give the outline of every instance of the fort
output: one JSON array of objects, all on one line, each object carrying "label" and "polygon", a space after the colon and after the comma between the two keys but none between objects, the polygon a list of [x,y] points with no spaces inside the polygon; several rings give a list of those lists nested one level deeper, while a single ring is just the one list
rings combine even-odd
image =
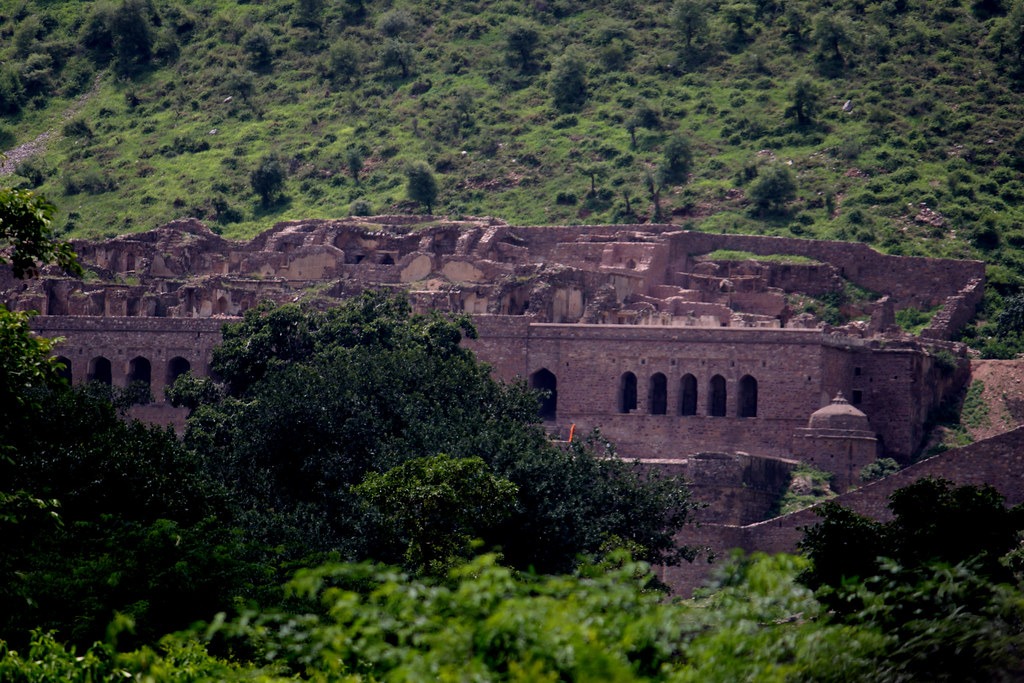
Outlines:
[{"label": "fort", "polygon": [[[708,507],[701,513],[710,544],[760,547],[754,538],[775,538],[766,547],[785,548],[792,536],[741,531],[766,522],[796,463],[805,462],[832,473],[838,492],[858,487],[860,469],[882,455],[909,466],[920,455],[930,415],[964,389],[970,371],[965,346],[949,340],[972,318],[984,292],[984,266],[982,262],[883,255],[863,244],[681,231],[672,225],[513,226],[491,219],[457,221],[388,216],[281,223],[246,243],[222,239],[197,220],[176,221],[153,231],[74,245],[88,273],[79,280],[46,269],[38,280],[22,281],[0,272],[0,299],[13,309],[39,311],[33,326],[40,333],[65,339],[57,348],[74,382],[93,380],[123,386],[136,381],[149,385],[155,402],[138,408],[140,417],[180,425],[185,416],[165,402],[162,390],[184,371],[205,375],[222,326],[264,300],[327,306],[370,287],[407,293],[415,309],[471,314],[479,336],[466,342],[504,380],[521,378],[546,393],[538,410],[554,439],[599,428],[624,457],[685,474]],[[931,313],[930,322],[916,335],[895,325],[896,312],[911,308]]]}]

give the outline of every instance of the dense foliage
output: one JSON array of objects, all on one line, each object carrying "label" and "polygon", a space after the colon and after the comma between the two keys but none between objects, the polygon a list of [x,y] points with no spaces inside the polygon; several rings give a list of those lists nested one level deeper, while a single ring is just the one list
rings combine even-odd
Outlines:
[{"label": "dense foliage", "polygon": [[[985,584],[963,566],[939,569],[912,587],[885,576],[861,588],[871,607],[842,622],[795,579],[808,560],[781,555],[735,559],[727,564],[711,594],[696,601],[667,601],[653,589],[647,567],[617,555],[603,566],[587,566],[571,576],[542,576],[513,572],[488,555],[456,567],[445,578],[414,577],[390,568],[367,564],[328,565],[299,572],[289,586],[293,601],[288,610],[247,613],[235,619],[219,617],[204,631],[165,637],[154,649],[120,650],[108,642],[72,650],[45,633],[35,633],[30,650],[11,652],[0,642],[0,679],[18,681],[113,681],[131,677],[159,681],[408,681],[412,680],[681,682],[686,681],[972,681],[1015,680],[1020,676],[1022,593],[1018,586]],[[907,620],[901,606],[908,598],[934,608]],[[898,632],[891,627],[896,619],[908,628]]]},{"label": "dense foliage", "polygon": [[628,464],[581,440],[567,448],[553,446],[538,423],[538,399],[521,385],[500,385],[460,342],[463,334],[475,334],[467,319],[449,320],[437,315],[413,316],[406,301],[369,293],[325,313],[292,306],[249,310],[242,322],[225,326],[223,344],[215,351],[211,370],[220,380],[188,381],[172,389],[171,399],[193,407],[185,440],[187,447],[203,458],[214,477],[230,488],[237,513],[253,538],[296,560],[313,553],[338,552],[348,559],[370,558],[418,566],[445,559],[421,556],[423,531],[402,518],[387,500],[402,486],[441,486],[434,478],[470,465],[423,458],[480,459],[474,476],[495,494],[475,500],[466,492],[459,496],[464,512],[450,508],[450,521],[464,520],[457,536],[483,539],[488,547],[499,546],[509,564],[543,571],[566,571],[581,553],[596,553],[607,543],[631,543],[645,560],[675,562],[690,552],[672,540],[691,509],[683,483],[674,478],[647,477]]}]

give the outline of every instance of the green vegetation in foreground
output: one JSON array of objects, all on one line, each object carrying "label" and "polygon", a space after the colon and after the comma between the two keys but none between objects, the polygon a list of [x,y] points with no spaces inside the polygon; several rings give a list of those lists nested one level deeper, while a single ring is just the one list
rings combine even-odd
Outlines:
[{"label": "green vegetation in foreground", "polygon": [[69,648],[49,634],[36,632],[26,653],[11,650],[0,641],[0,678],[22,681],[110,681],[134,677],[153,681],[424,680],[677,682],[682,681],[983,681],[1012,679],[1019,674],[1024,637],[1017,535],[1022,525],[1020,508],[1008,509],[990,487],[955,487],[942,480],[923,480],[892,495],[893,521],[877,523],[830,503],[821,510],[822,522],[808,531],[801,546],[806,556],[733,556],[696,600],[668,600],[656,589],[649,568],[619,551],[599,564],[586,564],[570,575],[541,575],[512,571],[490,554],[457,564],[443,577],[419,577],[376,564],[328,564],[298,571],[288,585],[289,603],[282,610],[248,610],[238,617],[217,616],[207,627],[164,637],[157,645],[119,649],[113,642],[131,622],[123,618],[114,623],[109,640],[82,649]]}]

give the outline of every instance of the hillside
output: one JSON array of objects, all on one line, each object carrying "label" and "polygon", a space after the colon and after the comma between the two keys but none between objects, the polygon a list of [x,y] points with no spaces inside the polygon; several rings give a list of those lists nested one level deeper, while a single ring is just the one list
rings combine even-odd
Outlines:
[{"label": "hillside", "polygon": [[407,199],[406,170],[411,162],[425,161],[438,186],[435,215],[495,215],[517,224],[663,221],[703,230],[859,240],[886,252],[986,259],[995,293],[1016,293],[1024,260],[1024,98],[1024,3],[1020,0],[757,1],[677,0],[673,2],[538,0],[527,5],[490,0],[428,4],[403,0],[371,5],[358,0],[279,0],[253,4],[220,0],[124,0],[112,3],[3,0],[0,8],[0,148],[12,149],[46,134],[37,154],[16,160],[6,182],[37,188],[59,205],[59,222],[73,235],[98,237],[151,228],[174,218],[196,215],[229,237],[248,237],[281,219],[426,211],[425,203]]}]

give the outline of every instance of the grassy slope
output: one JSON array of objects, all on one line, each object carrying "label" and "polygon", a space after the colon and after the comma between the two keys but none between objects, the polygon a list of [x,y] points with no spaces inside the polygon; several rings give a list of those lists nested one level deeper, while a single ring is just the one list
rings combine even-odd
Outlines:
[{"label": "grassy slope", "polygon": [[[198,215],[231,237],[248,237],[282,219],[346,215],[353,199],[365,198],[374,213],[420,211],[405,195],[403,167],[409,160],[424,159],[434,166],[441,191],[435,214],[494,215],[519,224],[650,220],[654,211],[644,176],[658,167],[666,140],[678,130],[691,139],[695,156],[689,183],[666,186],[660,198],[670,220],[698,229],[862,240],[888,252],[984,258],[1003,293],[1016,290],[1024,257],[1024,98],[994,37],[1008,7],[955,0],[705,2],[707,24],[687,51],[670,2],[542,0],[529,4],[495,1],[423,3],[401,0],[370,6],[323,0],[313,22],[302,22],[303,0],[245,4],[216,0],[151,0],[143,12],[152,26],[154,58],[126,75],[80,46],[95,2],[0,1],[0,65],[39,83],[37,52],[57,55],[36,95],[24,95],[21,111],[0,118],[0,127],[18,144],[51,127],[67,133],[50,144],[47,154],[21,167],[13,181],[36,186],[55,201],[73,234],[96,236],[150,228],[177,217]],[[796,173],[799,195],[775,216],[757,215],[745,196],[757,174],[771,163],[785,164]],[[584,58],[589,97],[577,112],[559,112],[548,89],[555,64],[568,51]],[[250,173],[265,154],[279,155],[288,171],[282,199],[265,208],[250,188]],[[534,66],[524,71],[506,62],[508,28],[524,20],[539,32]],[[785,114],[798,78],[810,79],[819,93],[816,123],[800,127]],[[816,27],[825,17],[835,18],[845,30],[840,61],[825,59]],[[407,77],[381,60],[381,47],[394,38],[408,44],[413,59]],[[269,36],[270,66],[254,66],[245,41],[259,30]],[[98,89],[69,126],[61,117],[75,95],[88,89],[94,71],[100,75]],[[359,62],[348,81],[332,63],[332,45],[349,44]],[[625,124],[641,106],[656,112],[660,126],[637,129],[635,149]],[[366,161],[361,184],[349,177],[345,154],[354,147]],[[943,216],[940,226],[913,221],[922,203]],[[597,196],[590,196],[586,166],[598,165]],[[729,19],[738,14],[746,17],[743,36]],[[793,38],[794,15],[803,18],[802,37]]]}]

